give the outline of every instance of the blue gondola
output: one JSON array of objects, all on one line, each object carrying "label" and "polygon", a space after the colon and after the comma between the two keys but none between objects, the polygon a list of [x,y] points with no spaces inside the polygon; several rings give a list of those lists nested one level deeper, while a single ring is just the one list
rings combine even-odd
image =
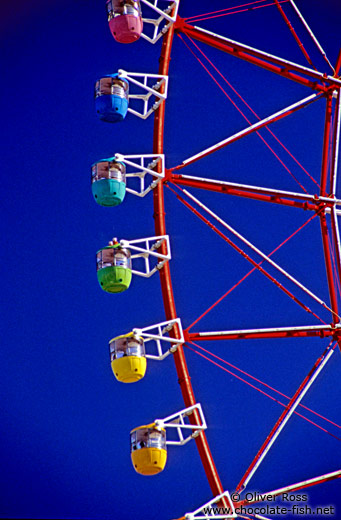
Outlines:
[{"label": "blue gondola", "polygon": [[100,119],[107,122],[121,122],[126,116],[128,108],[129,84],[127,80],[120,77],[118,73],[107,75],[96,82],[95,87],[95,103],[96,111]]},{"label": "blue gondola", "polygon": [[102,206],[117,206],[124,200],[126,189],[126,168],[124,163],[116,160],[113,158],[103,159],[93,164],[91,173],[92,191],[95,201]]}]

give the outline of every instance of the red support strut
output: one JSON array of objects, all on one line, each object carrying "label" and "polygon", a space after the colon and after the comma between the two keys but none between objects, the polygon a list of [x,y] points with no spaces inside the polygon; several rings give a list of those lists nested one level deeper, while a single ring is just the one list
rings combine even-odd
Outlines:
[{"label": "red support strut", "polygon": [[[224,490],[217,471],[207,440],[205,433],[201,432],[199,436],[195,439],[199,453],[213,496],[221,494]],[[184,401],[186,407],[196,404],[196,401],[191,383],[184,353],[182,346],[179,346],[174,355],[175,364]],[[169,320],[177,318],[171,279],[169,265],[167,262],[159,272],[166,319]],[[165,215],[163,186],[160,182],[154,191],[154,208],[155,230],[157,236],[166,234]],[[165,105],[163,102],[155,113],[154,126],[154,134],[153,153],[158,154],[163,154],[164,121],[165,117]],[[164,75],[168,75],[173,35],[174,30],[172,25],[163,40],[160,61],[159,74]],[[189,419],[195,424],[199,424],[199,417],[192,414]],[[179,338],[179,330],[174,330],[174,337]],[[162,253],[166,253],[163,248]]]}]

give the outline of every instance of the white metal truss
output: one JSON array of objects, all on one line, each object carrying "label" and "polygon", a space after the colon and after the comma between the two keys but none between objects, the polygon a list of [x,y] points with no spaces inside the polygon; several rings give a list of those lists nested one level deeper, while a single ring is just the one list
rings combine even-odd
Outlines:
[{"label": "white metal truss", "polygon": [[[185,520],[215,520],[220,519],[225,520],[235,518],[237,518],[235,511],[234,505],[231,499],[228,491],[227,491],[217,496],[213,499],[200,507],[196,510],[190,513],[185,513]],[[217,506],[217,503],[221,502],[224,497],[227,499],[229,506],[224,508]]]},{"label": "white metal truss", "polygon": [[[136,251],[136,254],[131,254],[132,264],[134,259],[140,258],[144,259],[144,265],[145,269],[143,270],[131,269],[132,273],[144,277],[148,278],[163,267],[165,263],[171,259],[170,244],[168,235],[161,236],[142,238],[144,239],[127,240],[122,239],[120,243],[122,247],[127,248],[131,251]],[[166,244],[167,253],[163,254],[157,251],[162,244]],[[155,267],[151,268],[150,257],[156,258],[157,260]]]},{"label": "white metal truss", "polygon": [[[126,179],[135,178],[139,180],[139,190],[131,188],[127,184],[126,191],[139,197],[143,197],[158,185],[157,184],[165,177],[165,160],[163,154],[158,154],[123,155],[119,153],[115,153],[115,160],[122,162],[127,166],[129,166],[136,171],[131,171],[128,168],[128,173],[126,173]],[[147,185],[145,177],[149,174],[153,179],[151,183]],[[161,165],[160,172],[155,171],[154,168],[159,164]]]},{"label": "white metal truss", "polygon": [[[158,355],[146,354],[146,358],[157,360],[163,360],[171,353],[175,352],[180,344],[184,344],[183,328],[182,330],[181,320],[179,318],[167,321],[146,327],[141,329],[137,328],[133,328],[133,333],[143,338],[145,343],[152,341],[155,341]],[[178,339],[172,338],[167,335],[174,327],[176,324],[181,338]],[[163,342],[171,343],[170,347],[163,353]]]},{"label": "white metal truss", "polygon": [[174,23],[176,19],[179,6],[180,0],[174,0],[169,4],[167,0],[168,5],[164,10],[159,7],[160,3],[165,2],[165,0],[141,0],[141,2],[153,10],[156,15],[156,18],[143,18],[143,22],[154,26],[151,37],[146,34],[142,32],[141,36],[145,39],[151,43],[155,43],[166,33],[170,26]]},{"label": "white metal truss", "polygon": [[[129,72],[119,68],[118,73],[120,78],[124,78],[130,83],[138,87],[144,91],[143,93],[129,94],[129,100],[135,99],[137,100],[141,100],[143,104],[143,110],[137,111],[129,106],[128,111],[129,112],[143,119],[148,118],[159,106],[167,97],[168,89],[168,76],[164,75]],[[150,105],[150,100],[153,96],[155,97],[151,107]],[[154,82],[151,87],[148,83]]]},{"label": "white metal truss", "polygon": [[[182,410],[163,419],[156,419],[154,422],[156,426],[164,429],[167,428],[176,428],[179,440],[173,441],[167,440],[165,444],[172,445],[183,445],[199,435],[201,431],[205,430],[207,427],[206,421],[200,403],[197,404]],[[192,414],[196,410],[198,412],[201,424],[194,424],[186,423],[185,420],[188,416]],[[192,430],[192,432],[184,438],[183,429],[186,433],[186,431]]]}]

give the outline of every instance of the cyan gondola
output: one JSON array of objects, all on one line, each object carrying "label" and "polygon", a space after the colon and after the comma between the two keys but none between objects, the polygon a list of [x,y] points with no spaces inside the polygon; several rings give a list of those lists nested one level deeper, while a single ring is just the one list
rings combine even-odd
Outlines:
[{"label": "cyan gondola", "polygon": [[138,427],[132,430],[130,434],[131,442],[131,456],[133,465],[136,472],[145,475],[153,475],[159,473],[164,469],[167,459],[166,432],[164,428],[157,427],[154,423],[152,424]]},{"label": "cyan gondola", "polygon": [[133,383],[143,378],[145,374],[147,363],[143,338],[131,332],[130,333],[113,338],[109,343],[111,364],[112,370],[117,380],[126,383]]},{"label": "cyan gondola", "polygon": [[104,291],[111,293],[119,293],[124,291],[129,288],[132,279],[131,260],[131,254],[129,250],[122,247],[118,242],[114,241],[109,243],[109,245],[101,249],[97,253],[97,276],[99,284]]},{"label": "cyan gondola", "polygon": [[91,171],[92,192],[95,200],[100,206],[118,206],[124,199],[126,191],[126,168],[124,163],[116,160],[113,158],[103,159],[93,164]]},{"label": "cyan gondola", "polygon": [[121,122],[126,116],[128,108],[129,88],[129,84],[127,80],[120,77],[118,73],[116,73],[107,75],[95,82],[95,105],[96,111],[100,119],[107,122]]},{"label": "cyan gondola", "polygon": [[139,39],[143,29],[143,24],[140,3],[138,0],[107,0],[106,7],[107,7],[109,27],[112,34],[115,40],[120,43],[132,43]]}]

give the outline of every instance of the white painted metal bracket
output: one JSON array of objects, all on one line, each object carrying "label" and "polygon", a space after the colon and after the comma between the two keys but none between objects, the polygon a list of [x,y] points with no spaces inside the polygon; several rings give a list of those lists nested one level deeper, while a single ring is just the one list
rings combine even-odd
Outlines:
[{"label": "white painted metal bracket", "polygon": [[[167,97],[168,87],[168,76],[163,75],[140,73],[131,73],[119,68],[118,73],[120,78],[126,79],[129,83],[138,87],[143,93],[129,94],[129,101],[134,100],[140,100],[143,104],[143,109],[138,111],[129,106],[128,111],[129,112],[143,119],[148,118],[159,106]],[[150,101],[152,101],[152,105],[150,106]]]},{"label": "white painted metal bracket", "polygon": [[[215,520],[220,519],[225,520],[235,518],[237,518],[235,511],[234,505],[231,499],[228,490],[219,495],[196,510],[190,513],[185,513],[185,520]],[[225,508],[226,511],[223,515],[223,508],[217,506],[217,503],[221,502],[224,497],[228,500],[229,507]],[[229,512],[227,511],[229,508]]]},{"label": "white painted metal bracket", "polygon": [[[182,330],[181,320],[177,318],[140,329],[138,328],[133,328],[133,333],[143,338],[145,343],[152,341],[156,341],[156,347],[158,355],[146,354],[146,358],[157,360],[163,360],[170,354],[176,351],[179,345],[184,343],[183,328]],[[172,338],[167,335],[174,327],[176,324],[180,335],[179,339]],[[171,346],[164,353],[163,348],[163,342],[171,343]]]},{"label": "white painted metal bracket", "polygon": [[[136,179],[139,184],[139,188],[135,189],[127,185],[126,191],[140,197],[144,197],[148,193],[157,186],[157,185],[165,176],[165,160],[163,154],[158,155],[154,154],[134,155],[123,155],[119,153],[115,153],[115,160],[119,161],[130,167],[126,175],[126,179]],[[146,176],[149,174],[152,178],[150,184],[146,183]],[[161,165],[160,172],[155,171],[154,168],[159,164]]]},{"label": "white painted metal bracket", "polygon": [[[166,442],[167,445],[183,445],[199,435],[201,431],[205,430],[207,426],[200,402],[194,405],[178,412],[163,419],[157,419],[154,421],[156,426],[162,428],[176,428],[179,440],[174,441],[168,440]],[[193,410],[197,410],[200,418],[200,424],[198,425],[185,422],[185,419],[195,411]],[[189,432],[190,429],[193,432],[188,435],[185,438],[183,432]]]},{"label": "white painted metal bracket", "polygon": [[165,0],[141,0],[141,3],[145,5],[151,9],[156,14],[156,18],[147,18],[143,17],[144,24],[152,24],[153,28],[151,36],[148,36],[143,30],[141,37],[154,44],[166,33],[170,26],[174,23],[176,19],[179,6],[180,0],[173,0],[170,4],[167,0],[167,7],[164,9],[162,9],[158,6],[165,3]]},{"label": "white painted metal bracket", "polygon": [[[136,251],[136,254],[131,254],[132,264],[134,260],[140,258],[144,259],[144,270],[132,269],[132,273],[144,277],[148,278],[163,267],[165,263],[171,259],[171,254],[170,249],[169,238],[168,234],[163,236],[149,237],[143,239],[127,240],[122,239],[120,243],[122,247],[127,248],[131,251]],[[157,251],[164,242],[166,244],[167,254],[162,254],[161,252]],[[151,258],[157,259],[157,264],[153,267],[151,267]]]}]

